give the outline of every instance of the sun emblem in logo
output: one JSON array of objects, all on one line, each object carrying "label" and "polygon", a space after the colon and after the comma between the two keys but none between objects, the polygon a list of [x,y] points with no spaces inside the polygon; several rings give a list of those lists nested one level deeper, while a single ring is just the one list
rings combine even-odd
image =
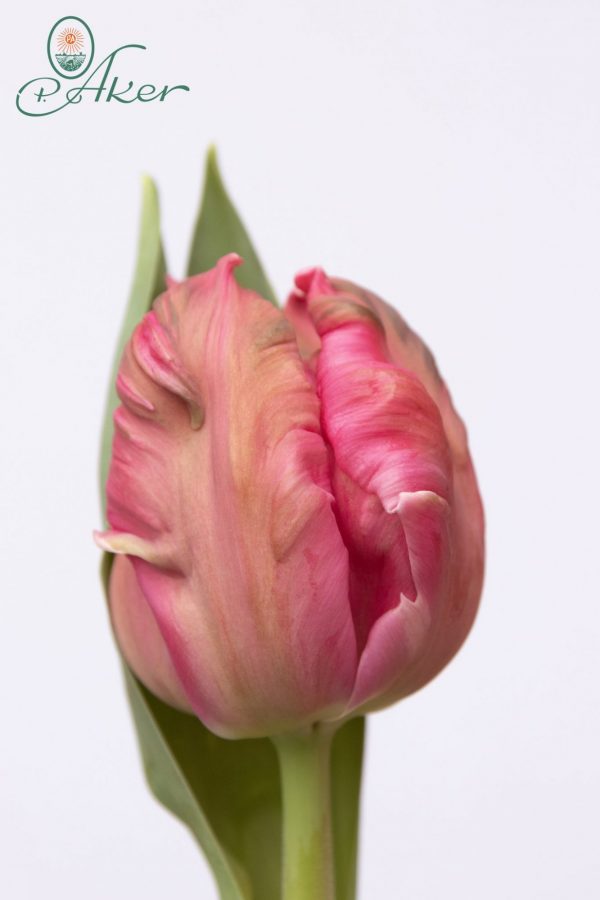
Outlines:
[{"label": "sun emblem in logo", "polygon": [[58,21],[51,30],[48,41],[48,53],[52,66],[62,77],[73,78],[81,74],[90,64],[92,60],[94,49],[93,37],[89,28],[85,22],[77,17],[69,16]]},{"label": "sun emblem in logo", "polygon": [[70,26],[63,29],[56,38],[58,48],[62,53],[73,54],[80,52],[84,44],[83,34],[79,29],[72,26]]},{"label": "sun emblem in logo", "polygon": [[59,52],[55,54],[56,59],[60,67],[69,72],[79,69],[85,61],[86,55],[83,51],[84,43],[84,37],[82,31],[73,26],[68,26],[58,33],[56,37],[56,45]]}]

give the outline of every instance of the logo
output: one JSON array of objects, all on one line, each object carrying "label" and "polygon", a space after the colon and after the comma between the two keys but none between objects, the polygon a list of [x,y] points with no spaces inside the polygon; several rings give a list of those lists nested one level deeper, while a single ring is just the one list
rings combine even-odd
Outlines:
[{"label": "logo", "polygon": [[58,77],[44,75],[29,80],[19,88],[16,97],[16,107],[23,115],[34,117],[48,116],[68,107],[79,105],[85,97],[89,102],[128,104],[136,102],[147,103],[154,101],[162,102],[175,91],[189,92],[189,86],[182,84],[158,86],[150,83],[136,85],[121,74],[132,51],[146,51],[145,44],[132,43],[124,44],[111,51],[94,67],[95,43],[92,31],[84,20],[76,16],[65,16],[57,21],[50,30],[47,41],[47,57],[53,71]]},{"label": "logo", "polygon": [[66,16],[58,21],[51,30],[48,38],[47,49],[49,61],[54,70],[63,78],[74,78],[83,74],[92,63],[94,52],[94,40],[91,30],[83,20],[74,16]]}]

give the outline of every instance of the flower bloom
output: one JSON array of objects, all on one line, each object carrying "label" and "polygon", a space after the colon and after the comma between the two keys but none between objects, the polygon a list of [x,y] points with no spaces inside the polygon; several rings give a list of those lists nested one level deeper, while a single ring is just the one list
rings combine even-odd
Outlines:
[{"label": "flower bloom", "polygon": [[107,494],[109,530],[96,536],[100,546],[116,555],[109,590],[113,626],[124,656],[138,677],[163,700],[196,714],[213,731],[227,737],[266,735],[380,708],[412,693],[434,677],[457,651],[471,627],[479,600],[483,567],[483,522],[481,505],[464,429],[429,351],[395,310],[371,293],[315,269],[301,273],[284,312],[237,284],[232,272],[240,258],[231,253],[212,270],[171,285],[137,327],[124,352],[117,381],[119,397]]}]

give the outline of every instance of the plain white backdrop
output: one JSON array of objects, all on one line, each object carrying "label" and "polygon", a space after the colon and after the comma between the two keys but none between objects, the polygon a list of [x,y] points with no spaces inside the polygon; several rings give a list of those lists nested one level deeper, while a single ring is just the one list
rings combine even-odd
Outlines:
[{"label": "plain white backdrop", "polygon": [[[96,487],[99,432],[109,368],[134,264],[142,171],[159,180],[169,269],[182,276],[208,142],[217,141],[224,176],[281,298],[298,269],[318,262],[330,272],[367,285],[394,303],[431,346],[466,421],[487,512],[489,549],[485,591],[478,621],[463,651],[440,677],[421,693],[370,720],[363,801],[360,898],[428,900],[591,900],[599,895],[600,724],[598,545],[598,385],[600,182],[600,6],[596,0],[252,0],[174,0],[161,4],[23,2],[3,11],[2,88],[2,293],[0,334],[2,375],[2,572],[0,893],[9,900],[143,900],[216,898],[211,876],[187,831],[154,802],[145,786],[97,576],[99,557],[90,532],[101,523]],[[84,17],[105,53],[126,41],[147,44],[148,50],[122,71],[130,79],[191,85],[162,104],[85,103],[44,119],[25,118],[14,107],[16,91],[25,81],[48,71],[44,45],[51,25],[66,13]]]}]

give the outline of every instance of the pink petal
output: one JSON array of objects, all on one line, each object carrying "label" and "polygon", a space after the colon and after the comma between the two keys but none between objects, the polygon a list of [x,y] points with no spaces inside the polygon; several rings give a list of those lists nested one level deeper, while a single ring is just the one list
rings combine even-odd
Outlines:
[{"label": "pink petal", "polygon": [[[289,294],[285,308],[285,315],[292,325],[294,329],[299,350],[302,358],[312,367],[316,364],[315,356],[321,348],[321,341],[308,310],[303,293],[297,289]],[[303,277],[299,275],[297,279]]]},{"label": "pink petal", "polygon": [[[430,631],[427,652],[422,654],[410,671],[400,671],[392,686],[368,708],[381,708],[417,690],[434,677],[458,651],[471,629],[478,607],[482,588],[484,567],[484,516],[475,473],[470,454],[465,426],[455,410],[447,387],[440,375],[433,356],[419,336],[414,333],[396,310],[373,293],[340,279],[332,279],[332,289],[346,295],[349,291],[357,301],[375,312],[384,326],[388,351],[394,364],[412,371],[420,380],[439,409],[449,447],[452,471],[452,494],[450,527],[452,560],[444,602],[439,604],[438,611]],[[371,654],[376,658],[383,652],[374,639]]]},{"label": "pink petal", "polygon": [[240,260],[233,255],[222,259],[214,270],[181,283],[161,296],[136,330],[124,354],[117,384],[122,404],[115,416],[116,430],[108,489],[108,516],[112,531],[102,537],[109,548],[131,554],[139,585],[154,614],[177,674],[197,715],[216,732],[230,736],[267,734],[340,713],[350,696],[356,667],[355,637],[348,601],[348,557],[333,515],[327,449],[320,432],[318,402],[299,355],[294,334],[282,313],[258,296],[238,287],[231,270]]},{"label": "pink petal", "polygon": [[113,562],[109,590],[111,618],[117,641],[127,663],[145,685],[163,701],[184,711],[191,712],[191,707],[175,669],[153,614],[139,586],[131,561],[126,556],[118,556]]},{"label": "pink petal", "polygon": [[[405,325],[399,335],[391,324],[393,341],[387,337],[392,317],[384,303],[346,283],[329,281],[319,269],[303,273],[297,280],[300,303],[303,298],[322,344],[316,371],[325,437],[332,447],[335,463],[333,482],[339,526],[350,554],[350,581],[351,601],[360,655],[357,679],[350,707],[373,708],[412,691],[438,672],[457,647],[457,633],[466,634],[472,620],[472,595],[479,596],[480,578],[471,566],[468,575],[475,583],[467,586],[458,571],[468,562],[461,533],[463,486],[452,446],[457,434],[455,416],[449,417],[440,391],[429,388],[440,381],[430,353]],[[402,357],[394,352],[398,343],[408,348]],[[480,548],[480,529],[475,525],[472,530]],[[460,608],[460,624],[456,626],[453,612]]]}]

